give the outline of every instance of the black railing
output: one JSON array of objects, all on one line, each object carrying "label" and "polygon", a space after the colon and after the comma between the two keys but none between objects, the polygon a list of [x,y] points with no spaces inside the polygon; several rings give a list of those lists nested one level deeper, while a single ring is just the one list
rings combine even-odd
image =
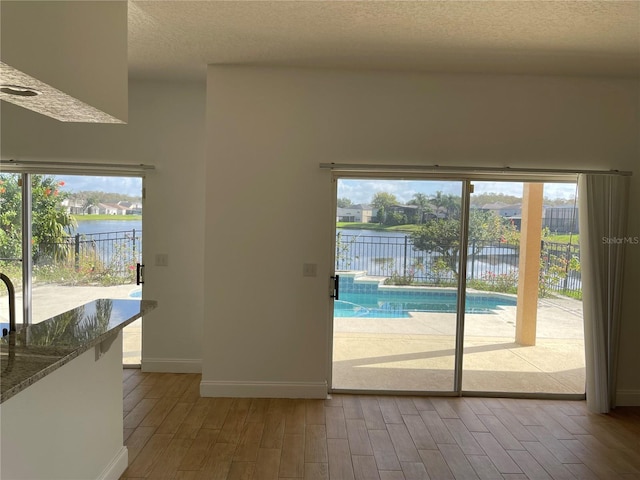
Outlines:
[{"label": "black railing", "polygon": [[582,287],[581,283],[580,262],[580,249],[578,245],[543,241],[542,245],[541,272],[541,277],[546,278],[551,290],[561,292],[581,291]]},{"label": "black railing", "polygon": [[34,250],[35,265],[58,264],[72,265],[75,271],[95,276],[106,275],[125,278],[135,276],[136,263],[141,262],[142,246],[142,230],[131,229],[133,230],[88,234],[77,234],[60,243],[40,243]]},{"label": "black railing", "polygon": [[[350,235],[344,232],[339,232],[336,242],[336,270],[366,271],[369,276],[390,278],[397,283],[424,283],[431,284],[456,283],[458,253],[455,247],[451,248],[442,245],[430,252],[415,249],[411,236]],[[467,270],[467,281],[475,280],[487,283],[517,286],[517,274],[519,262],[519,246],[502,243],[485,243],[472,239],[469,243]],[[546,290],[560,292],[581,291],[581,282],[579,264],[579,247],[575,245],[547,242],[543,242],[540,265],[541,271],[540,276],[542,287]]]}]

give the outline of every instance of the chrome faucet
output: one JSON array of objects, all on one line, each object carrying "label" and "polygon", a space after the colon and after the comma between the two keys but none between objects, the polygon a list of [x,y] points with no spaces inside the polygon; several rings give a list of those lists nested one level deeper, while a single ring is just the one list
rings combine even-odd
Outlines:
[{"label": "chrome faucet", "polygon": [[16,331],[15,305],[15,290],[13,285],[10,279],[4,274],[0,272],[0,279],[4,282],[6,286],[8,291],[9,311],[9,332],[3,329],[2,336],[4,336],[8,333]]}]

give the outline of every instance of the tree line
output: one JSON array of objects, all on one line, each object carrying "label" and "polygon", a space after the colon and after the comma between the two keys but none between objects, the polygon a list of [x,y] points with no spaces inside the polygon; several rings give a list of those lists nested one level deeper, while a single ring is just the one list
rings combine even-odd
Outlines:
[{"label": "tree line", "polygon": [[[470,205],[479,207],[487,204],[496,203],[502,203],[506,205],[517,205],[522,203],[522,198],[517,196],[500,193],[474,193],[470,199]],[[551,206],[565,206],[569,207],[574,205],[576,199],[572,198],[565,199],[563,198],[553,198],[544,197],[544,204]],[[346,197],[338,198],[337,206],[347,208],[355,205],[353,201]],[[414,204],[417,200],[415,197],[407,202],[408,206]],[[385,193],[384,196],[391,195],[397,204],[398,202],[394,195]],[[375,194],[371,203],[376,199]],[[426,196],[423,194],[415,194],[421,196]],[[442,192],[437,192],[442,196]]]},{"label": "tree line", "polygon": [[[67,198],[69,194],[64,191],[65,182],[49,175],[32,175],[32,243],[39,248],[34,249],[34,260],[38,260],[37,256],[45,256],[54,260],[64,258],[68,255],[70,247],[66,240],[77,223],[62,205],[63,200]],[[0,258],[21,258],[22,212],[22,188],[19,184],[19,175],[0,174]]]},{"label": "tree line", "polygon": [[[69,192],[65,190],[65,182],[51,175],[32,175],[32,241],[34,245],[34,260],[42,260],[46,257],[52,260],[58,260],[68,257],[70,246],[67,241],[76,225],[74,218],[63,205],[65,199],[79,203],[85,208],[102,203],[116,203],[120,201],[127,201],[133,203],[140,202],[142,198],[119,193],[93,191]],[[22,208],[20,176],[11,174],[0,174],[0,258],[20,258],[22,223],[21,212]]]},{"label": "tree line", "polygon": [[132,203],[141,203],[141,197],[128,195],[119,193],[96,191],[81,191],[79,192],[69,193],[68,196],[69,200],[80,204],[87,208],[90,206],[97,205],[100,203],[111,204],[116,204],[121,201],[124,201]]},{"label": "tree line", "polygon": [[[437,254],[441,260],[456,276],[460,242],[461,208],[461,197],[439,191],[431,196],[416,192],[406,205],[414,208],[404,209],[394,194],[386,192],[376,192],[370,203],[377,211],[375,221],[380,224],[389,226],[414,224],[420,227],[411,234],[414,249]],[[479,251],[486,245],[493,243],[506,243],[518,246],[520,235],[515,225],[508,219],[501,217],[494,212],[475,208],[470,210],[468,235],[471,247]],[[340,199],[338,205],[349,206],[351,202],[347,199]]]},{"label": "tree line", "polygon": [[[376,210],[376,223],[389,226],[415,224],[421,225],[430,217],[451,218],[459,215],[461,207],[461,197],[437,191],[432,197],[422,193],[415,193],[411,199],[403,205],[394,194],[386,192],[378,192],[374,194],[370,203]],[[338,207],[348,207],[353,205],[350,199],[340,198],[338,202]]]}]

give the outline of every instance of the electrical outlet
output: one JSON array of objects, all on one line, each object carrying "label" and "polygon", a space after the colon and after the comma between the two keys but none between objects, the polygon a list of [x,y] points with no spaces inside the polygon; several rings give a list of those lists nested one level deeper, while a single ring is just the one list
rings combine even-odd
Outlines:
[{"label": "electrical outlet", "polygon": [[168,254],[156,254],[155,257],[155,266],[168,266]]}]

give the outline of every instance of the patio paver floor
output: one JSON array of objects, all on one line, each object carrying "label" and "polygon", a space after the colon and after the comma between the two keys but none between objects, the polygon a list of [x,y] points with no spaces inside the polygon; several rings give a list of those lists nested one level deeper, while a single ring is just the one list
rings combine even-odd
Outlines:
[{"label": "patio paver floor", "polygon": [[[557,299],[542,299],[539,303],[537,325],[537,339],[535,347],[515,344],[516,307],[505,307],[492,314],[466,314],[465,319],[465,331],[462,390],[467,391],[494,392],[583,394],[585,382],[582,304],[576,300],[561,298]],[[335,318],[334,323],[334,335],[332,384],[334,389],[357,390],[452,391],[454,382],[455,314],[445,313],[417,313],[406,319]]]}]

